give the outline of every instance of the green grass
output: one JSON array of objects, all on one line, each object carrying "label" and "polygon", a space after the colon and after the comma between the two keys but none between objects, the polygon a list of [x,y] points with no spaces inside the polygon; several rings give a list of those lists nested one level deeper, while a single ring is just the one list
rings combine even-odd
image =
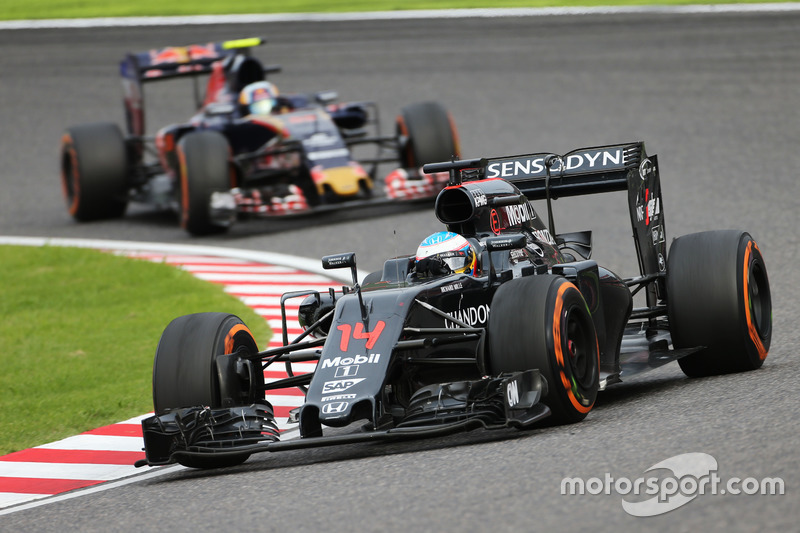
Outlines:
[{"label": "green grass", "polygon": [[211,0],[203,2],[164,2],[160,0],[139,0],[135,2],[122,1],[110,2],[106,0],[3,0],[0,10],[0,20],[97,17],[195,15],[200,14],[336,12],[385,11],[424,9],[527,7],[578,6],[666,4],[670,5],[736,3],[759,3],[759,0],[496,0],[340,0],[284,0],[280,2],[265,2],[261,0],[239,0],[232,2],[225,0]]},{"label": "green grass", "polygon": [[236,314],[250,327],[261,349],[265,349],[270,333],[266,322],[240,301],[224,292],[221,286],[202,281],[188,273],[169,265],[131,259],[93,250],[53,247],[0,246],[0,348],[0,389],[2,396],[0,423],[0,455],[52,441],[149,412],[152,408],[151,382],[153,357],[162,331],[174,317],[195,312],[220,311]]}]

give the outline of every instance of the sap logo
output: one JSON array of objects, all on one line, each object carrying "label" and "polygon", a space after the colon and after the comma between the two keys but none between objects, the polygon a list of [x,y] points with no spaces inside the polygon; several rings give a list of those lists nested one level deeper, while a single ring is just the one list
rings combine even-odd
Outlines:
[{"label": "sap logo", "polygon": [[381,353],[372,353],[368,356],[360,355],[356,355],[352,357],[344,357],[338,356],[334,358],[323,360],[321,364],[323,369],[332,367],[356,365],[365,364],[378,363],[381,356]]},{"label": "sap logo", "polygon": [[[457,310],[449,314],[458,321],[465,323],[471,327],[477,324],[486,324],[488,321],[490,310],[489,304],[484,304],[480,306]],[[445,327],[450,328],[456,328],[460,327],[452,321],[445,319]]]},{"label": "sap logo", "polygon": [[357,375],[359,367],[359,365],[350,365],[348,366],[344,366],[336,367],[335,373],[335,377],[339,378],[346,377],[353,377]]},{"label": "sap logo", "polygon": [[506,215],[509,225],[513,226],[522,224],[523,222],[528,221],[532,218],[527,203],[519,205],[514,205],[506,206],[503,208]]},{"label": "sap logo", "polygon": [[328,381],[323,384],[322,394],[331,394],[345,391],[359,383],[363,381],[366,378],[353,378],[355,379],[344,380]]},{"label": "sap logo", "polygon": [[349,402],[336,402],[325,404],[322,408],[322,413],[327,414],[340,414],[345,412],[349,406]]},{"label": "sap logo", "polygon": [[487,205],[487,197],[483,192],[479,190],[471,189],[470,192],[472,194],[474,201],[476,207],[481,207]]}]

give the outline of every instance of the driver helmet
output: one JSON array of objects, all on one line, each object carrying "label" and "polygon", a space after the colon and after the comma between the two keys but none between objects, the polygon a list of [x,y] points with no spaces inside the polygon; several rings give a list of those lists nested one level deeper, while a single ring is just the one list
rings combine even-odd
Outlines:
[{"label": "driver helmet", "polygon": [[278,89],[273,83],[265,81],[248,84],[240,93],[239,103],[251,114],[260,115],[269,115],[277,106],[277,100],[279,93]]},{"label": "driver helmet", "polygon": [[441,274],[456,273],[468,273],[475,274],[477,261],[475,252],[469,242],[461,235],[447,231],[442,231],[433,234],[424,239],[419,246],[416,253],[416,258],[417,273]]}]

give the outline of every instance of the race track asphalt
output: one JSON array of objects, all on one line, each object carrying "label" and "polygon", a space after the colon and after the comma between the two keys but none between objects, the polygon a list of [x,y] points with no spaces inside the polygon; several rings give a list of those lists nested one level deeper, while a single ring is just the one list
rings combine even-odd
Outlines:
[{"label": "race track asphalt", "polygon": [[[343,100],[375,100],[387,124],[405,103],[436,99],[451,111],[460,130],[463,156],[474,157],[545,151],[564,152],[578,147],[642,139],[659,156],[668,238],[706,229],[744,228],[756,238],[765,257],[772,282],[774,331],[770,356],[761,371],[690,381],[675,364],[608,390],[585,422],[572,426],[521,432],[482,433],[394,445],[358,445],[253,457],[242,466],[219,472],[180,471],[166,476],[0,517],[0,529],[7,531],[101,531],[257,529],[262,530],[444,531],[615,530],[796,530],[800,461],[796,445],[800,427],[791,398],[796,390],[800,277],[797,228],[800,166],[800,14],[636,15],[200,26],[0,32],[0,160],[2,164],[0,234],[197,243],[178,228],[173,217],[136,207],[124,220],[80,225],[68,218],[59,192],[57,147],[61,132],[70,125],[99,120],[123,121],[117,65],[123,53],[161,46],[260,35],[270,40],[256,55],[285,67],[273,80],[286,92],[336,89]],[[361,270],[379,269],[384,258],[413,251],[424,237],[440,228],[431,211],[396,209],[237,225],[228,235],[200,241],[205,244],[294,254],[312,258],[340,251],[356,251]],[[653,518],[635,518],[622,511],[620,494],[560,495],[564,477],[636,479],[657,462],[691,451],[716,457],[722,479],[782,477],[785,496],[701,495],[681,508]],[[556,201],[557,231],[594,229],[595,259],[625,276],[637,273],[624,194]],[[190,82],[148,92],[151,130],[190,115]]]}]

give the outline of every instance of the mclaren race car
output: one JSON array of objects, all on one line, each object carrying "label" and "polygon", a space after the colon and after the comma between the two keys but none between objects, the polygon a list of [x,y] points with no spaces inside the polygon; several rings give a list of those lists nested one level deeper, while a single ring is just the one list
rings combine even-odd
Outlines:
[{"label": "mclaren race car", "polygon": [[[250,54],[250,48],[264,43],[259,38],[165,48],[129,54],[120,62],[128,134],[123,135],[115,123],[86,124],[68,128],[61,138],[61,182],[69,213],[78,221],[123,217],[129,202],[140,202],[177,211],[182,227],[192,234],[202,235],[226,230],[237,217],[288,215],[428,198],[432,200],[447,182],[447,175],[421,173],[423,164],[454,158],[459,152],[457,133],[450,114],[436,101],[413,104],[401,109],[394,135],[382,135],[377,105],[371,102],[336,103],[337,93],[283,94],[266,77],[281,70],[279,65],[265,66]],[[145,135],[144,86],[149,83],[184,77],[195,78],[195,114],[187,122],[165,126],[152,137]],[[379,178],[379,165],[391,163],[398,168]],[[198,78],[207,75],[205,94],[201,99]]]},{"label": "mclaren race car", "polygon": [[[755,241],[743,230],[710,231],[678,237],[667,250],[658,160],[641,142],[575,150],[563,156],[545,153],[429,164],[424,171],[449,173],[449,185],[437,195],[434,212],[447,230],[424,241],[416,254],[389,259],[382,268],[357,284],[354,253],[323,257],[324,268],[351,268],[353,285],[323,293],[311,291],[284,294],[281,300],[285,333],[287,300],[300,299],[298,318],[305,331],[291,342],[284,332],[282,347],[259,352],[247,327],[235,315],[206,313],[178,317],[165,328],[156,352],[153,371],[154,415],[142,421],[146,456],[139,464],[159,465],[176,462],[193,467],[217,467],[241,463],[252,453],[345,443],[431,436],[478,428],[528,428],[544,420],[556,425],[579,422],[591,412],[599,391],[634,374],[675,361],[689,377],[759,369],[767,356],[772,332],[770,288],[764,259]],[[553,198],[627,189],[631,221],[640,273],[624,278],[592,261],[591,232],[556,234],[552,214]],[[299,386],[306,399],[290,416],[299,428],[299,438],[281,440],[269,398],[272,390]],[[272,365],[287,365],[288,378],[265,383],[264,370]],[[547,224],[531,206],[532,199],[547,200]],[[292,363],[317,362],[312,373],[292,372]]]}]

